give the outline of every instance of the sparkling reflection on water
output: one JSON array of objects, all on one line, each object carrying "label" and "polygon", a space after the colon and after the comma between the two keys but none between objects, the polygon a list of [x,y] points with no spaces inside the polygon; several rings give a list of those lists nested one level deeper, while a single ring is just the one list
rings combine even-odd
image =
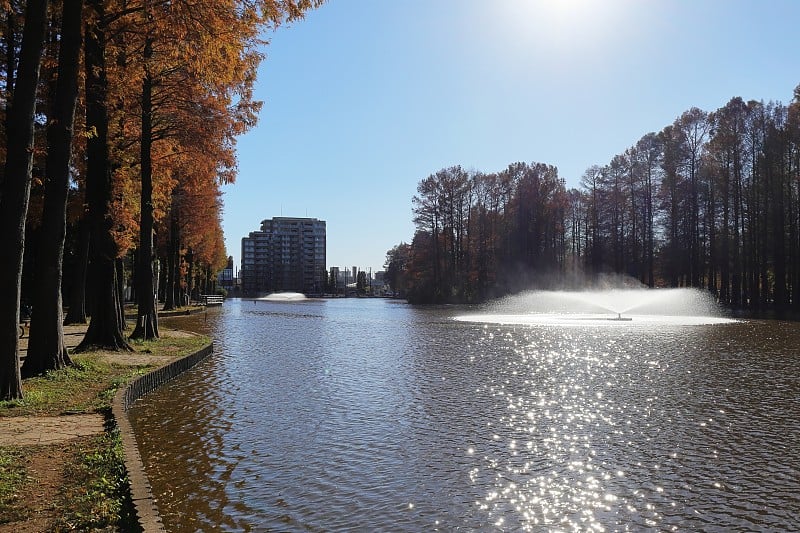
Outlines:
[{"label": "sparkling reflection on water", "polygon": [[193,319],[215,335],[216,354],[199,367],[137,403],[132,415],[143,458],[168,531],[223,530],[543,530],[799,530],[800,522],[800,327],[791,323],[751,321],[703,326],[662,324],[655,328],[472,323],[453,320],[465,310],[454,308],[417,308],[388,301],[351,299],[294,303],[227,301],[221,310]]}]

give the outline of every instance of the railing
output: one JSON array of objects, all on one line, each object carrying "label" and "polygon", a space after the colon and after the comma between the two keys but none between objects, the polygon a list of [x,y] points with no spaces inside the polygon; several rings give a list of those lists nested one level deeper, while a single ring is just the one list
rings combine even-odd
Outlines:
[{"label": "railing", "polygon": [[203,305],[210,306],[218,306],[223,304],[224,297],[220,295],[200,295],[200,301]]}]

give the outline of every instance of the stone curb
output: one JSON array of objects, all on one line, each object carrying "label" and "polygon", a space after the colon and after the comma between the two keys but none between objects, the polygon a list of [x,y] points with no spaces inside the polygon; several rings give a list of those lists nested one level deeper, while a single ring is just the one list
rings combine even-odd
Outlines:
[{"label": "stone curb", "polygon": [[172,362],[134,380],[126,387],[117,391],[112,406],[112,412],[120,431],[123,449],[123,459],[128,476],[132,500],[139,524],[145,533],[166,531],[161,520],[140,455],[133,430],[127,415],[127,410],[138,399],[191,368],[213,353],[213,342],[195,353]]}]

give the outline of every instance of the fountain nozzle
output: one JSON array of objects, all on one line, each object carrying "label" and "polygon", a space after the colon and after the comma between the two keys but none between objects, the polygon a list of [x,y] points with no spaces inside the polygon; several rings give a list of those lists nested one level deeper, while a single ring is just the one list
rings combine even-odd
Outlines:
[{"label": "fountain nozzle", "polygon": [[632,318],[628,317],[622,317],[620,312],[619,314],[618,312],[618,316],[613,318],[609,318],[608,320],[615,321],[632,321]]}]

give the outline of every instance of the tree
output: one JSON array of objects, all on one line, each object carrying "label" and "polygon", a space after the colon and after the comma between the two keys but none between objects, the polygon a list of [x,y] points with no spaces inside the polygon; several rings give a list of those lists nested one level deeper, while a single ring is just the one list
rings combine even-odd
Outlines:
[{"label": "tree", "polygon": [[683,146],[680,133],[673,125],[669,125],[660,132],[659,137],[662,147],[662,156],[661,160],[662,178],[660,189],[660,206],[665,215],[665,230],[666,242],[661,251],[663,273],[671,287],[677,287],[686,274],[686,227],[684,214],[685,181],[681,173]]},{"label": "tree", "polygon": [[703,259],[701,255],[701,203],[700,195],[702,186],[700,182],[700,168],[701,156],[704,144],[710,129],[707,113],[695,107],[681,115],[674,125],[684,146],[682,152],[686,159],[684,164],[688,171],[689,189],[688,208],[689,230],[688,234],[689,254],[688,262],[689,270],[689,285],[693,287],[699,287],[703,285],[702,275],[703,269],[702,265]]},{"label": "tree", "polygon": [[604,263],[604,247],[601,238],[600,216],[602,191],[601,187],[603,171],[601,167],[594,165],[586,170],[581,180],[581,185],[586,191],[586,205],[587,215],[585,231],[586,237],[586,243],[584,247],[591,273],[599,273]]},{"label": "tree", "polygon": [[63,275],[63,254],[66,230],[66,210],[69,187],[70,165],[74,117],[78,91],[78,69],[81,44],[82,0],[64,0],[62,7],[62,26],[58,65],[58,77],[51,115],[47,129],[47,152],[44,208],[36,266],[37,287],[34,300],[27,356],[22,369],[23,375],[29,376],[64,367],[71,362],[64,342],[61,282]]},{"label": "tree", "polygon": [[123,336],[123,327],[120,317],[121,304],[117,289],[117,279],[116,260],[119,248],[114,238],[114,227],[109,208],[112,198],[112,173],[108,140],[109,123],[108,112],[109,99],[106,63],[106,41],[107,23],[104,0],[85,0],[89,11],[89,21],[86,26],[84,51],[86,106],[86,125],[92,136],[87,140],[86,195],[88,207],[88,222],[91,229],[89,275],[92,285],[90,307],[91,320],[84,338],[75,351],[83,351],[95,346],[113,350],[133,350]]},{"label": "tree", "polygon": [[557,170],[554,166],[538,163],[513,163],[504,172],[510,176],[515,188],[507,216],[512,220],[511,240],[514,244],[507,259],[515,272],[507,274],[519,277],[524,284],[537,283],[557,272],[563,259],[562,246],[565,194],[563,181],[559,179]]},{"label": "tree", "polygon": [[21,373],[19,367],[19,351],[18,332],[22,263],[25,240],[25,224],[30,195],[34,130],[34,116],[42,53],[47,24],[48,1],[44,0],[27,0],[24,27],[17,74],[11,106],[7,111],[7,138],[6,157],[0,202],[0,245],[4,255],[0,263],[0,282],[11,292],[11,296],[0,300],[0,377],[0,399],[7,400],[22,397]]},{"label": "tree", "polygon": [[720,192],[721,218],[715,222],[719,229],[719,243],[712,269],[719,272],[719,277],[717,293],[720,301],[737,306],[741,304],[741,227],[740,222],[742,171],[743,171],[744,133],[747,107],[740,97],[729,100],[727,105],[713,113],[710,118],[714,126],[714,130],[707,147],[717,186]]},{"label": "tree", "polygon": [[152,339],[159,337],[153,266],[154,257],[153,248],[154,217],[153,212],[153,177],[152,154],[153,132],[153,103],[152,99],[154,80],[149,63],[153,55],[153,37],[149,31],[153,16],[147,3],[144,10],[148,32],[144,39],[143,52],[143,70],[141,96],[140,170],[141,181],[140,200],[140,227],[136,266],[137,316],[136,324],[131,337],[141,339]]},{"label": "tree", "polygon": [[493,291],[497,279],[499,244],[498,236],[500,217],[500,192],[498,174],[494,173],[489,174],[477,173],[473,177],[472,191],[474,192],[474,202],[471,208],[471,224],[469,228],[469,256],[470,260],[468,281],[472,288],[472,298],[477,299],[484,299]]},{"label": "tree", "polygon": [[392,291],[397,294],[403,294],[406,288],[406,277],[410,253],[410,246],[405,243],[401,243],[387,251],[384,266],[386,270],[386,279]]},{"label": "tree", "polygon": [[367,287],[367,279],[366,272],[362,271],[358,271],[356,278],[356,289],[359,294],[365,294]]},{"label": "tree", "polygon": [[655,177],[661,152],[661,146],[658,135],[651,132],[642,137],[636,144],[636,152],[638,159],[638,169],[642,183],[644,212],[644,249],[646,268],[645,279],[641,279],[651,288],[655,286],[655,249],[656,245],[655,232],[655,200],[657,196],[656,181]]},{"label": "tree", "polygon": [[331,267],[328,276],[328,291],[335,296],[338,294],[338,279],[337,281],[338,273],[338,267]]}]

